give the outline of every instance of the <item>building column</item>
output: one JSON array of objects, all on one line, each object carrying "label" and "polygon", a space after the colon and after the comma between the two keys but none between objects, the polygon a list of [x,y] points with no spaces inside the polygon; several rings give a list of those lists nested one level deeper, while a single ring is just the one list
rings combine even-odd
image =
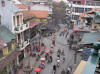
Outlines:
[{"label": "building column", "polygon": [[22,22],[22,15],[23,14],[19,15],[19,22],[22,27],[23,22],[22,24],[23,20]]},{"label": "building column", "polygon": [[19,57],[17,55],[17,65],[19,65]]},{"label": "building column", "polygon": [[24,58],[27,57],[26,50],[24,48]]},{"label": "building column", "polygon": [[17,16],[15,14],[15,26],[17,26]]},{"label": "building column", "polygon": [[21,45],[23,42],[23,36],[22,38],[23,33],[20,33],[20,37]]}]

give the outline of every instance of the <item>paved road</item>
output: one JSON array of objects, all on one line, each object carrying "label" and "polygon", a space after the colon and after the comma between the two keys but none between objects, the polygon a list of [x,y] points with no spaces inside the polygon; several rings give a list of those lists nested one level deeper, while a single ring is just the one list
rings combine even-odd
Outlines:
[{"label": "paved road", "polygon": [[[62,63],[62,62],[61,60],[60,66],[61,67],[57,69],[57,73],[55,74],[61,74],[61,70],[64,69],[65,69],[69,66],[70,66],[74,67],[72,68],[75,69],[74,66],[74,64],[75,60],[74,62],[75,52],[73,50],[69,49],[67,43],[67,39],[63,36],[59,36],[60,32],[56,32],[56,45],[54,49],[54,53],[52,54],[53,58],[53,62],[50,64],[46,64],[46,65],[45,69],[41,71],[41,74],[52,74],[52,68],[55,63],[56,65],[57,57],[57,51],[59,48],[64,50],[65,51],[65,55],[66,59],[64,63]],[[51,43],[52,39],[51,41],[52,37],[53,36],[49,37],[45,37],[43,38],[43,42],[44,42],[46,46],[46,50],[50,50],[50,48],[52,41]],[[24,61],[24,63],[28,63],[29,59],[30,59],[30,63],[33,67],[34,65],[35,60],[34,62],[35,58],[30,57],[32,58],[28,58]],[[76,62],[77,63],[79,63],[80,59],[80,55],[78,54],[77,53],[77,58],[78,58]],[[28,73],[24,73],[22,70],[18,73],[21,74],[26,74]],[[61,30],[64,29],[65,25],[61,25],[60,28],[61,26]],[[38,63],[35,63],[36,66],[38,66],[40,62],[36,62]],[[30,74],[34,74],[36,73],[32,71],[32,73]]]}]

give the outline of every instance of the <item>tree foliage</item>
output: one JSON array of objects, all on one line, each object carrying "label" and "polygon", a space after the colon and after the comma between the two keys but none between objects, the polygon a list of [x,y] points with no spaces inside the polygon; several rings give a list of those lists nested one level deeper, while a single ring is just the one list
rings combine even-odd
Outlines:
[{"label": "tree foliage", "polygon": [[58,3],[54,2],[53,1],[52,7],[53,5],[53,17],[54,21],[53,21],[55,25],[58,24],[59,20],[66,18],[65,17],[66,12],[65,14],[66,4],[62,1]]}]

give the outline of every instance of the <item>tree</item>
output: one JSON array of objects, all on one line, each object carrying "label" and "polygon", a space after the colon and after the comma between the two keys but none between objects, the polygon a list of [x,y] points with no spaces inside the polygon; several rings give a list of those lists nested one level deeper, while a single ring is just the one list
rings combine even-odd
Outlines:
[{"label": "tree", "polygon": [[53,7],[53,21],[56,26],[58,24],[60,20],[64,19],[65,17],[66,11],[65,13],[66,5],[62,0],[61,2],[57,3],[55,2],[54,1],[52,5]]}]

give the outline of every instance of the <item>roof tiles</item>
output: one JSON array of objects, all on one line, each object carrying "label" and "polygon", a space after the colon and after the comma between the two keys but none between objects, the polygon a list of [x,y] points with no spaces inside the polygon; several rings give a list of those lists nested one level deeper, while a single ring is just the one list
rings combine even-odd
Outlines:
[{"label": "roof tiles", "polygon": [[24,18],[33,17],[33,16],[37,18],[47,18],[48,16],[48,11],[44,11],[34,10],[28,10],[23,12],[24,14]]},{"label": "roof tiles", "polygon": [[28,9],[28,6],[27,6],[23,4],[16,4],[16,6],[20,9]]}]

